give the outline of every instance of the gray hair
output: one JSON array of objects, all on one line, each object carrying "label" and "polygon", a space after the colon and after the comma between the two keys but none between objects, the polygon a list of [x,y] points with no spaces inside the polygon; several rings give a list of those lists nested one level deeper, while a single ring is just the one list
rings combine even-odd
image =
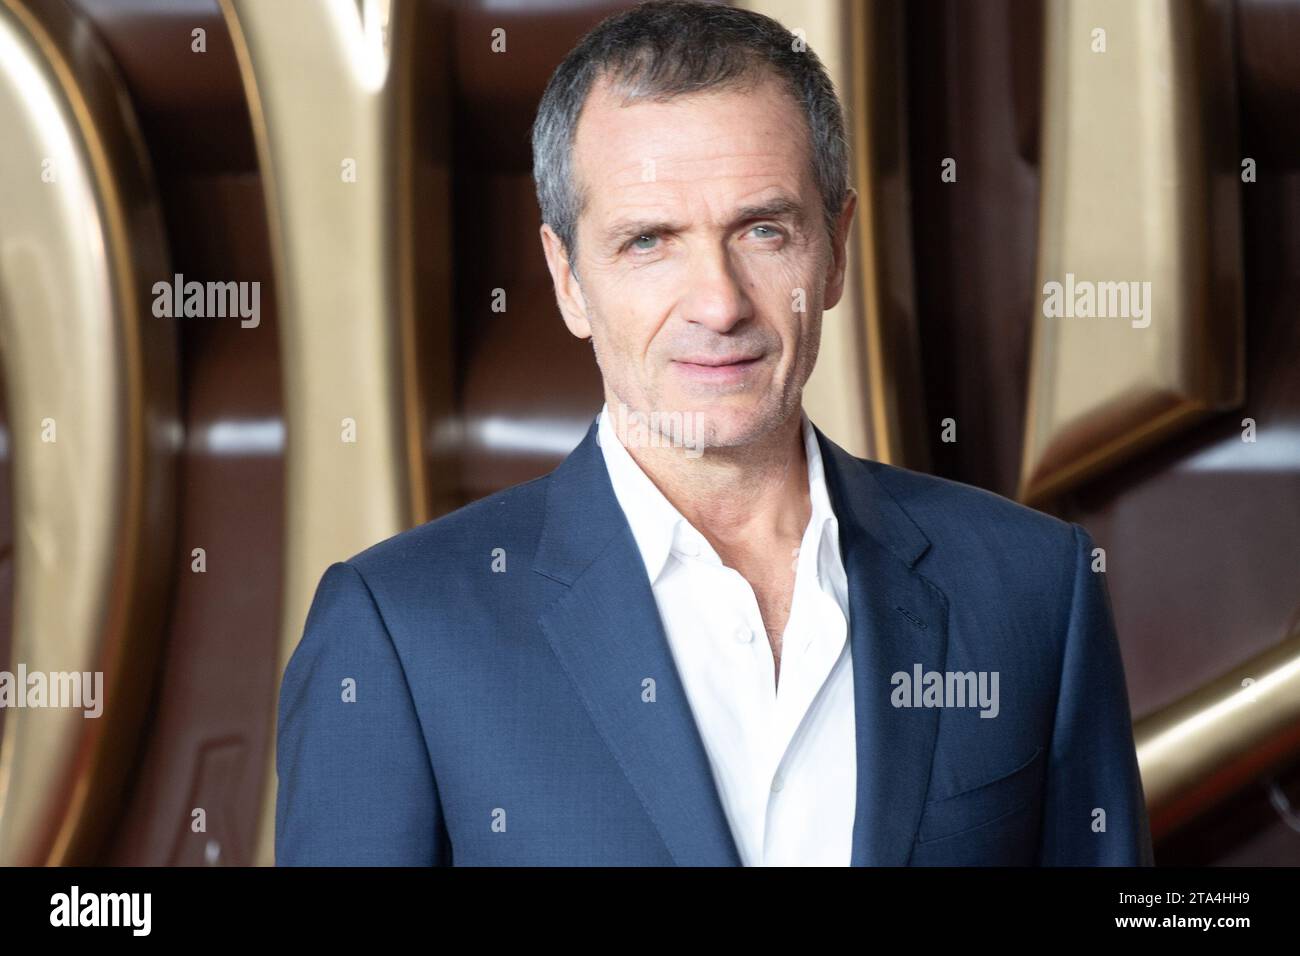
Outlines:
[{"label": "gray hair", "polygon": [[835,223],[847,195],[849,154],[842,107],[826,70],[813,50],[775,20],[757,12],[696,0],[652,0],[605,19],[581,39],[554,72],[544,92],[532,131],[534,177],[542,219],[562,241],[571,267],[577,260],[577,222],[586,205],[585,188],[574,187],[572,149],[579,117],[588,94],[598,79],[607,78],[629,103],[642,99],[660,100],[716,88],[738,88],[773,74],[802,107],[811,139],[813,175],[820,191],[827,234],[833,236]]}]

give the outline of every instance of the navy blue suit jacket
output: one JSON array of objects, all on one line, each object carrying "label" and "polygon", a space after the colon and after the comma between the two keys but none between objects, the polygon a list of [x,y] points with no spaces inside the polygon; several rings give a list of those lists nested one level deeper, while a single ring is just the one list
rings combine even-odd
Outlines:
[{"label": "navy blue suit jacket", "polygon": [[[593,422],[585,438],[556,470],[390,538],[325,571],[280,690],[277,735],[276,859],[278,865],[739,865],[704,748],[665,637],[644,564],[608,478]],[[818,431],[848,579],[856,728],[857,792],[851,854],[853,865],[1150,865],[1152,852],[1121,661],[1103,574],[1091,571],[1093,543],[1084,529],[971,486],[851,456]],[[896,674],[915,674],[919,672],[998,672],[998,716],[982,717],[977,706],[901,707]]]}]

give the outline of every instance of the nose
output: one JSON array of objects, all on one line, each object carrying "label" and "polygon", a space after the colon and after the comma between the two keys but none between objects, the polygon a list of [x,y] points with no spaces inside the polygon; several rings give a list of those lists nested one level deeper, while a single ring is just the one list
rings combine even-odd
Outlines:
[{"label": "nose", "polygon": [[699,250],[692,257],[687,278],[688,288],[682,301],[683,315],[686,320],[703,325],[718,333],[724,333],[753,315],[753,304],[745,288],[744,279],[737,271],[725,248],[712,245],[707,251]]}]

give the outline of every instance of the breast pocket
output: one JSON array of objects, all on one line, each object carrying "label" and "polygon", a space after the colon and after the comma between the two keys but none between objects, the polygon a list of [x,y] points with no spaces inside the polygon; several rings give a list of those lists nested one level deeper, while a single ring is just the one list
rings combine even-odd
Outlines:
[{"label": "breast pocket", "polygon": [[917,845],[921,846],[982,828],[1003,819],[1012,817],[1025,808],[1034,806],[1040,799],[1043,780],[1044,748],[1038,747],[1026,761],[1005,774],[977,787],[925,804],[918,832]]}]

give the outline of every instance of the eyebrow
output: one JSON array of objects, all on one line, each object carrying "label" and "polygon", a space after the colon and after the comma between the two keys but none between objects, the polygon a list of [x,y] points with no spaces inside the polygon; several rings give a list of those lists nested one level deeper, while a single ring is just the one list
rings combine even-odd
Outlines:
[{"label": "eyebrow", "polygon": [[[781,195],[759,203],[741,207],[732,218],[729,228],[743,222],[761,219],[788,220],[799,226],[803,223],[803,210],[801,205],[788,196]],[[661,220],[641,219],[620,219],[604,231],[602,238],[607,243],[614,243],[624,238],[668,232],[679,232],[685,227],[680,224]]]}]

